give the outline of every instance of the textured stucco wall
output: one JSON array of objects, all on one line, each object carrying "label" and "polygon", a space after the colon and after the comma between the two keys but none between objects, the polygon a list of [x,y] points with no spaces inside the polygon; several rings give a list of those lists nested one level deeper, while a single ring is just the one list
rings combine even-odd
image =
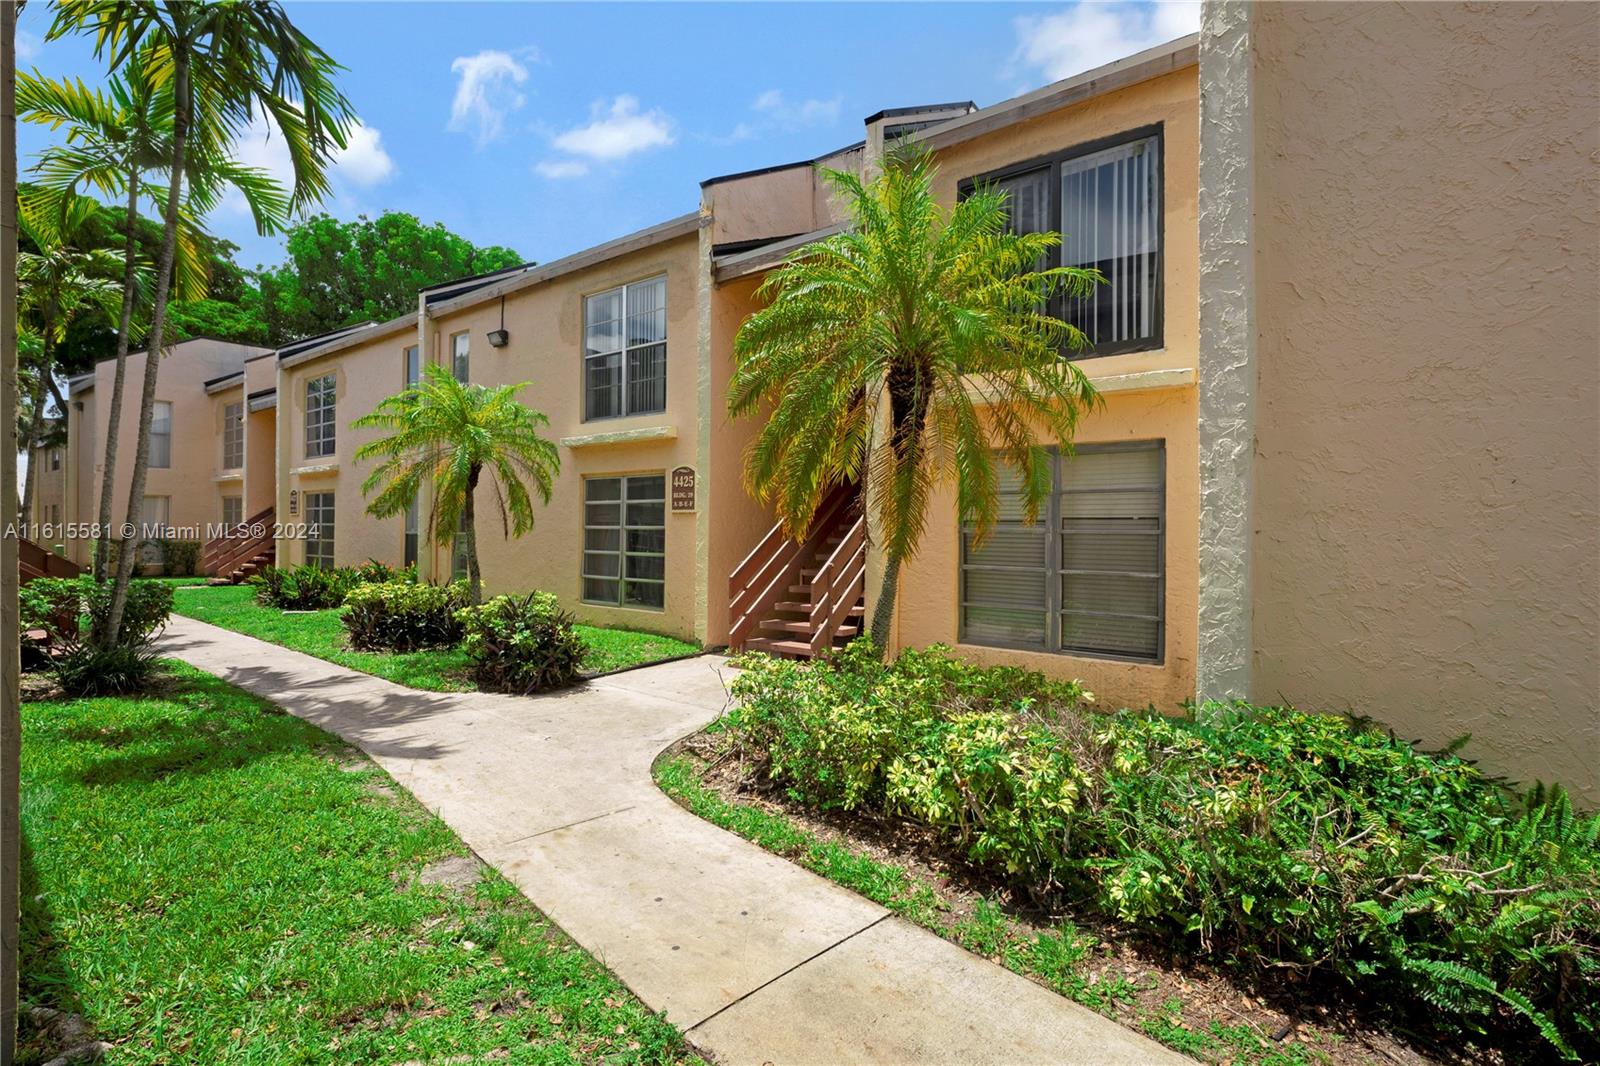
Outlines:
[{"label": "textured stucco wall", "polygon": [[1200,503],[1198,633],[1196,695],[1203,699],[1239,698],[1249,694],[1251,657],[1251,471],[1254,448],[1257,373],[1251,238],[1253,209],[1251,95],[1250,7],[1240,0],[1206,3],[1200,44],[1199,238],[1199,457]]},{"label": "textured stucco wall", "polygon": [[1367,713],[1431,745],[1471,731],[1469,753],[1497,772],[1563,781],[1590,803],[1600,803],[1600,224],[1596,158],[1600,151],[1600,6],[1496,4],[1266,4],[1255,9],[1256,262],[1260,381],[1255,501],[1254,696]]}]

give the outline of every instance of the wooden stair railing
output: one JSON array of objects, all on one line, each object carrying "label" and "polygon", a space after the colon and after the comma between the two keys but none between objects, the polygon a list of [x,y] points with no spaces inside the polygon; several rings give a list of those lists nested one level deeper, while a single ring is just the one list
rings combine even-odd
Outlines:
[{"label": "wooden stair railing", "polygon": [[774,654],[810,658],[826,654],[860,631],[865,578],[866,528],[854,489],[839,492],[826,499],[805,541],[798,544],[785,538],[776,526],[735,571],[729,587],[733,593],[733,624],[730,628],[730,647],[767,651]]},{"label": "wooden stair railing", "polygon": [[63,556],[59,555],[28,539],[19,538],[18,547],[19,583],[24,584],[41,577],[63,578],[75,578],[83,572],[83,568]]},{"label": "wooden stair railing", "polygon": [[274,507],[269,507],[230,529],[226,535],[208,541],[202,550],[201,563],[202,572],[211,576],[235,579],[241,576],[243,568],[261,556],[270,560],[274,553]]},{"label": "wooden stair railing", "polygon": [[764,614],[771,611],[778,598],[801,578],[801,562],[814,556],[817,547],[830,532],[840,512],[851,504],[853,494],[839,489],[825,499],[806,539],[798,544],[785,535],[781,523],[776,524],[732,572],[729,583],[730,647],[739,650],[758,626]]}]

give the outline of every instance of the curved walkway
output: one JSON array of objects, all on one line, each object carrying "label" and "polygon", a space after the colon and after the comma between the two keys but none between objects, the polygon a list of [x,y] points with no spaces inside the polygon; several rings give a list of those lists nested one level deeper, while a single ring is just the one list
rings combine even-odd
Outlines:
[{"label": "curved walkway", "polygon": [[1158,1044],[889,914],[885,909],[684,812],[653,785],[649,767],[661,749],[712,720],[725,705],[726,660],[710,655],[612,675],[562,692],[529,698],[413,690],[205,623],[175,617],[163,637],[163,651],[265,698],[358,746],[454,829],[472,849],[631,987],[650,1008],[665,1011],[697,1047],[723,1064],[948,1063],[1187,1063]]}]

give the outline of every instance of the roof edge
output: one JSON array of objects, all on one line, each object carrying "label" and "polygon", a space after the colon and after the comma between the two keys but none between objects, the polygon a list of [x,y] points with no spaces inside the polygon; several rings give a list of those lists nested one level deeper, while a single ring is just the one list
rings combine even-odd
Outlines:
[{"label": "roof edge", "polygon": [[281,368],[298,366],[370,341],[379,339],[401,332],[404,327],[416,328],[417,312],[409,312],[382,323],[369,323],[359,328],[332,338],[322,344],[281,359],[277,365]]}]

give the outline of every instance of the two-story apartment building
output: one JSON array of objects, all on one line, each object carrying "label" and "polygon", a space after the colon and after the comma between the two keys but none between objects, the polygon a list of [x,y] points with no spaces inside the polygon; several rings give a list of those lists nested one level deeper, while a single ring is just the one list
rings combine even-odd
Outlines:
[{"label": "two-story apartment building", "polygon": [[490,592],[549,589],[584,620],[811,655],[855,631],[875,600],[877,561],[848,498],[836,503],[804,546],[787,543],[741,485],[741,456],[756,427],[725,413],[734,337],[772,266],[843,224],[814,164],[870,175],[888,141],[911,136],[935,152],[945,202],[983,181],[1010,193],[1014,226],[1062,232],[1058,263],[1097,266],[1111,282],[1091,298],[1056,308],[1092,338],[1079,362],[1105,400],[1079,427],[1074,456],[1059,455],[1045,519],[1029,527],[1015,508],[982,546],[958,526],[952,485],[942,487],[917,554],[900,576],[894,646],[949,642],[964,656],[1080,678],[1107,704],[1175,709],[1192,697],[1240,697],[1367,713],[1433,745],[1472,731],[1474,753],[1500,772],[1565,781],[1590,802],[1600,801],[1600,332],[1591,309],[1600,278],[1594,203],[1596,60],[1581,48],[1600,16],[1579,5],[1484,11],[1446,5],[1207,5],[1204,31],[983,109],[963,102],[887,109],[866,119],[861,140],[816,159],[705,180],[697,211],[560,259],[420,292],[416,313],[299,343],[243,365],[248,441],[272,434],[272,492],[247,446],[245,510],[318,525],[317,537],[278,541],[279,562],[350,565],[372,556],[442,578],[456,571],[455,551],[425,537],[427,498],[404,519],[367,516],[353,422],[434,362],[482,385],[528,382],[522,399],[546,414],[563,463],[554,497],[524,539],[501,538],[488,489],[478,502],[483,573]]}]

